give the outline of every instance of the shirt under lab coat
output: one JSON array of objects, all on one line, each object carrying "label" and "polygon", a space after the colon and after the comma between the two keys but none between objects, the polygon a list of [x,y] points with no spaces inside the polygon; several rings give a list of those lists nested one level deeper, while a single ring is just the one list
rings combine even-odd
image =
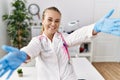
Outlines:
[{"label": "shirt under lab coat", "polygon": [[[66,54],[65,53],[62,47],[63,47],[63,41],[59,33],[57,32],[56,32],[53,38],[52,42],[50,41],[44,33],[42,35],[34,37],[27,46],[24,47],[20,50],[25,52],[32,58],[30,59],[34,58],[36,59],[37,75],[37,80],[77,80],[76,77],[76,73],[75,75],[73,68],[72,63],[73,62],[69,63],[68,55]],[[90,39],[92,37],[92,33],[94,25],[93,23],[92,25],[86,26],[79,29],[70,34],[69,36],[65,37],[64,38],[68,46],[68,47],[76,45],[80,45],[83,41]]]}]

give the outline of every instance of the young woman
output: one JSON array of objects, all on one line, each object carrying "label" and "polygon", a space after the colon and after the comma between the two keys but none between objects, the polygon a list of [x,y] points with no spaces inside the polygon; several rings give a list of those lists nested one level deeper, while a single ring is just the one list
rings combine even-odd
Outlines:
[{"label": "young woman", "polygon": [[[36,64],[38,76],[37,80],[77,80],[76,73],[75,75],[74,70],[72,66],[72,62],[70,62],[70,56],[68,52],[67,48],[74,45],[78,45],[82,43],[82,42],[91,38],[99,32],[103,32],[108,33],[115,35],[120,36],[120,31],[119,33],[120,28],[118,27],[120,22],[120,19],[109,19],[109,18],[112,14],[114,10],[112,10],[107,14],[99,21],[95,24],[83,27],[75,31],[68,36],[69,37],[64,38],[60,32],[58,32],[59,27],[61,19],[61,15],[62,16],[59,10],[55,7],[50,7],[46,9],[45,9],[42,16],[42,32],[40,35],[33,38],[32,39],[28,45],[19,50],[16,48],[9,46],[5,46],[1,47],[6,51],[10,53],[4,57],[0,60],[0,76],[4,75],[9,69],[10,71],[10,73],[7,78],[8,79],[16,68],[18,68],[21,64],[21,63],[25,62],[30,59],[36,58]],[[109,23],[109,27],[108,25]]]}]

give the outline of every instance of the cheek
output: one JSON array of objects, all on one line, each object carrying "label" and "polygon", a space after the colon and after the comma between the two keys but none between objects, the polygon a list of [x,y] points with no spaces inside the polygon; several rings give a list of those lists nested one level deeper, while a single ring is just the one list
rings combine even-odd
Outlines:
[{"label": "cheek", "polygon": [[44,21],[43,23],[42,21],[42,24],[44,28],[44,29],[48,29],[48,26],[50,24]]},{"label": "cheek", "polygon": [[44,30],[48,30],[50,28],[48,26],[44,26]]},{"label": "cheek", "polygon": [[43,21],[42,23],[44,26],[48,25],[48,22],[47,21]]},{"label": "cheek", "polygon": [[60,24],[57,24],[57,28],[61,27],[60,26]]},{"label": "cheek", "polygon": [[57,29],[59,29],[59,25],[58,24]]}]

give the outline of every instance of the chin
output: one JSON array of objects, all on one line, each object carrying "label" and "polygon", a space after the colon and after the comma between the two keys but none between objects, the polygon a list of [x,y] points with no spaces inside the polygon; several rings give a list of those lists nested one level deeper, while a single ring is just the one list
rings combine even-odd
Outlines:
[{"label": "chin", "polygon": [[52,34],[54,34],[58,31],[51,31]]},{"label": "chin", "polygon": [[50,34],[55,34],[57,32],[53,32]]}]

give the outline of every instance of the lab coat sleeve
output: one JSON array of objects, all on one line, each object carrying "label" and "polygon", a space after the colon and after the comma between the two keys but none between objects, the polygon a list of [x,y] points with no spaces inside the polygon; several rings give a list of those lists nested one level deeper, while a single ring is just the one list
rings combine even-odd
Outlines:
[{"label": "lab coat sleeve", "polygon": [[93,33],[94,24],[90,24],[92,25],[85,26],[76,30],[65,38],[66,44],[67,42],[68,47],[76,45],[79,45],[83,42],[89,40],[91,40],[92,36],[93,38],[92,31]]},{"label": "lab coat sleeve", "polygon": [[26,46],[22,48],[21,47],[21,51],[23,51],[27,53],[30,57],[32,59],[39,55],[41,51],[41,47],[40,43],[41,45],[39,38],[37,37],[36,37],[32,38],[32,39],[27,46]]}]

